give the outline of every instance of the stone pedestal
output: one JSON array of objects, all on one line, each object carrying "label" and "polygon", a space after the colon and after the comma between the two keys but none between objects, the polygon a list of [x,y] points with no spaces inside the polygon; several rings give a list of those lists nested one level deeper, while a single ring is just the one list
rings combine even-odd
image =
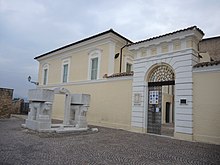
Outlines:
[{"label": "stone pedestal", "polygon": [[78,128],[87,128],[88,124],[87,125],[86,114],[88,110],[90,99],[90,95],[86,94],[72,94],[71,97],[71,110],[70,115],[71,121],[69,122],[73,124]]},{"label": "stone pedestal", "polygon": [[54,96],[53,90],[43,89],[32,89],[31,91],[30,89],[28,94],[29,100],[29,105],[30,111],[28,114],[28,119],[26,119],[25,126],[27,128],[34,130],[43,130],[50,129],[51,127],[51,119],[52,107],[52,103]]},{"label": "stone pedestal", "polygon": [[[60,133],[80,131],[84,131],[88,130],[88,127],[86,118],[86,114],[88,110],[90,99],[90,95],[86,94],[71,94],[67,89],[58,87],[59,88],[47,89],[31,89],[28,94],[29,100],[30,111],[28,114],[28,118],[23,126],[30,129],[39,131],[40,132],[55,132]],[[55,93],[56,94],[64,94],[65,96],[64,119],[63,124],[51,124],[52,105],[54,98]]]}]

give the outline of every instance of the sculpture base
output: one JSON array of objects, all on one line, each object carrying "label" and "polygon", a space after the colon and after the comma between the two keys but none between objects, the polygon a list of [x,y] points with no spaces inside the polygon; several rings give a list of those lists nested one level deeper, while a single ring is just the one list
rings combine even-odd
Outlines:
[{"label": "sculpture base", "polygon": [[50,129],[51,127],[51,122],[49,121],[50,122],[46,121],[39,121],[26,119],[26,121],[24,125],[26,128],[34,130],[41,130]]},{"label": "sculpture base", "polygon": [[78,128],[72,125],[56,124],[50,124],[50,128],[46,129],[39,129],[39,128],[42,124],[46,124],[44,123],[40,123],[40,124],[36,122],[30,121],[32,122],[27,122],[27,121],[26,119],[26,124],[22,124],[22,127],[25,128],[39,132],[44,133],[71,133],[87,131],[90,129],[88,127],[84,128]]}]

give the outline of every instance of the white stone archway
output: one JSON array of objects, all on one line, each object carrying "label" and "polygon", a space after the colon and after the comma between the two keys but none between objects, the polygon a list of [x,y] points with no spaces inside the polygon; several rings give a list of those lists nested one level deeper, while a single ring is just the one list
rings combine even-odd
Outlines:
[{"label": "white stone archway", "polygon": [[[163,64],[169,65],[172,69],[175,74],[175,99],[174,97],[175,105],[175,129],[174,136],[181,139],[185,139],[192,140],[193,130],[193,122],[192,118],[193,114],[193,91],[192,87],[193,83],[192,74],[192,69],[195,64],[199,61],[198,51],[196,46],[201,39],[203,35],[198,29],[194,28],[187,29],[170,34],[139,42],[129,46],[129,50],[133,52],[134,56],[134,65],[133,88],[132,111],[131,124],[132,130],[140,132],[147,132],[147,115],[146,111],[148,107],[147,103],[148,97],[147,93],[148,89],[148,84],[146,80],[147,77],[153,67]],[[164,44],[167,47],[164,50]]]},{"label": "white stone archway", "polygon": [[[161,134],[169,136],[173,136],[173,123],[174,125],[173,119],[169,119],[173,117],[174,108],[173,107],[174,103],[173,96],[174,96],[173,87],[175,84],[175,74],[173,70],[168,64],[164,63],[160,63],[160,64],[153,65],[146,74],[146,78],[147,86],[146,96],[148,96],[148,99],[146,101],[146,106],[145,111],[146,115],[147,131],[149,133]],[[163,125],[166,123],[165,120],[166,116],[167,118],[168,123],[172,123],[168,125]],[[172,107],[170,107],[166,109],[166,101]],[[168,127],[169,125],[169,129],[167,129]],[[168,114],[165,113],[170,113]]]}]

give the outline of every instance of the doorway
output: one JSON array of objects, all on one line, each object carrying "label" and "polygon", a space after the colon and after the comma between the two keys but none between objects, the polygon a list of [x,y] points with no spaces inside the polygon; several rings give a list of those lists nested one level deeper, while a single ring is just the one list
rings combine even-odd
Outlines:
[{"label": "doorway", "polygon": [[160,65],[153,68],[149,75],[150,75],[148,79],[148,105],[147,112],[148,116],[147,121],[147,132],[149,133],[158,134],[162,135],[173,136],[174,130],[174,123],[172,119],[173,118],[174,110],[174,88],[175,82],[174,73],[170,66],[163,64],[165,65]]}]

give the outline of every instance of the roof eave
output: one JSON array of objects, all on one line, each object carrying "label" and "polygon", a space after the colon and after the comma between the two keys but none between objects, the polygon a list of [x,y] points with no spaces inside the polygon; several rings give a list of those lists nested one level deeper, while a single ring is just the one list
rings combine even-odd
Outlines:
[{"label": "roof eave", "polygon": [[143,43],[152,41],[158,39],[169,36],[179,33],[184,32],[189,30],[193,30],[196,29],[203,37],[204,33],[204,32],[196,26],[192,26],[184,29],[179,30],[169,33],[162,35],[161,35],[154,37],[144,40],[139,41],[128,45],[130,46],[137,45]]},{"label": "roof eave", "polygon": [[112,29],[108,30],[98,34],[92,36],[78,41],[64,46],[53,50],[38,56],[33,59],[37,60],[48,55],[64,49],[70,47],[84,42],[98,37],[101,36],[106,35],[104,34],[112,33],[121,38],[125,40],[129,43],[133,43],[132,41],[123,36],[116,32]]}]

